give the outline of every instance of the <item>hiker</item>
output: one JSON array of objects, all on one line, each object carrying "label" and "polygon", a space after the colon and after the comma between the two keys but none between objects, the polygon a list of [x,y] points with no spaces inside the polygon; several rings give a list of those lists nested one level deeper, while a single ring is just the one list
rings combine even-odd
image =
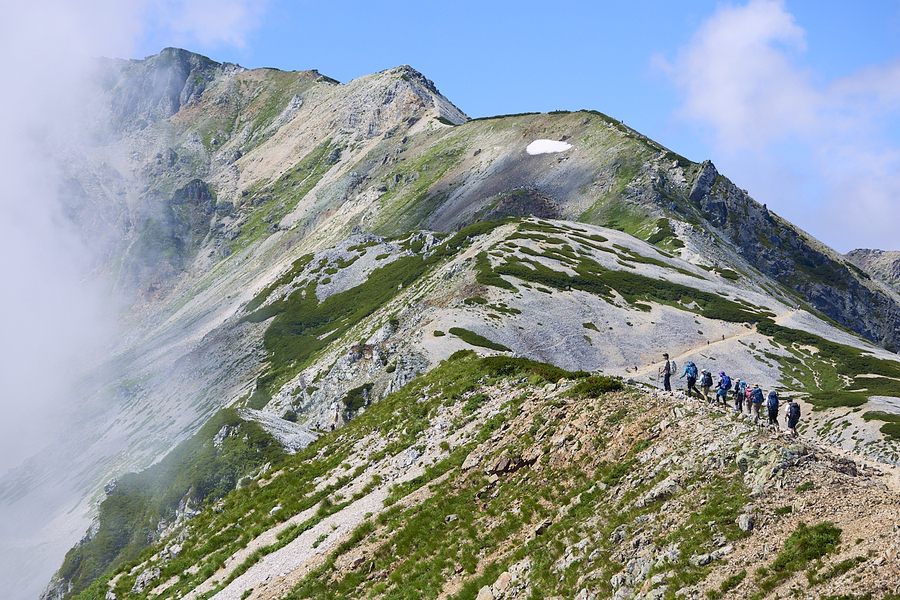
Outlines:
[{"label": "hiker", "polygon": [[742,380],[738,380],[735,385],[734,392],[734,396],[735,408],[736,412],[743,413],[743,405],[747,386],[746,382]]},{"label": "hiker", "polygon": [[702,373],[701,382],[700,382],[702,394],[705,400],[709,403],[709,393],[713,383],[712,377],[709,371],[704,369],[700,372]]},{"label": "hiker", "polygon": [[669,359],[668,353],[663,353],[663,357],[665,358],[665,363],[659,370],[658,374],[663,376],[664,391],[671,391],[670,379],[671,375],[674,370],[674,365]]},{"label": "hiker", "polygon": [[768,410],[769,426],[773,425],[777,428],[781,428],[778,419],[778,415],[779,401],[777,391],[773,390],[769,392],[766,403],[767,409]]},{"label": "hiker", "polygon": [[759,388],[759,384],[754,384],[750,394],[751,413],[754,418],[754,423],[759,423],[759,415],[760,407],[763,402],[764,398],[762,389]]},{"label": "hiker", "polygon": [[700,391],[696,389],[696,384],[698,373],[697,366],[691,361],[687,361],[684,371],[680,378],[687,377],[687,394],[690,399],[692,396],[691,390],[695,391],[699,399],[700,395]]},{"label": "hiker", "polygon": [[726,375],[724,371],[720,371],[719,376],[720,377],[717,388],[716,403],[721,399],[723,406],[727,407],[727,399],[728,391],[731,389],[732,385],[731,379]]},{"label": "hiker", "polygon": [[793,437],[797,437],[798,433],[796,427],[800,417],[800,408],[798,403],[792,399],[788,399],[785,410],[785,414],[787,421],[787,427],[788,431]]},{"label": "hiker", "polygon": [[752,387],[745,383],[745,401],[744,405],[745,405],[747,410],[747,414],[751,414],[751,406],[752,404],[750,398],[752,390]]}]

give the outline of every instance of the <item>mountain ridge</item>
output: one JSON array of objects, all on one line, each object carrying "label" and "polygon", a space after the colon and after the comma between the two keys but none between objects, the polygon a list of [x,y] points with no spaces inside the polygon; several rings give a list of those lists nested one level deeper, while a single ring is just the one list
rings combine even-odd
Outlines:
[{"label": "mountain ridge", "polygon": [[[705,360],[727,360],[745,376],[756,375],[764,385],[804,392],[813,404],[832,391],[847,390],[847,403],[810,419],[815,434],[892,461],[897,449],[878,423],[851,412],[866,400],[858,389],[891,394],[886,374],[863,387],[859,369],[823,377],[832,367],[796,345],[759,332],[750,351],[738,341],[775,306],[778,317],[803,304],[788,324],[858,350],[863,360],[890,361],[897,358],[842,330],[828,328],[829,317],[889,347],[897,339],[896,294],[861,275],[835,253],[772,213],[718,173],[711,162],[695,164],[596,110],[469,119],[420,74],[405,65],[340,84],[314,71],[245,70],[169,49],[153,60],[105,63],[109,82],[92,103],[94,136],[59,159],[68,175],[71,212],[98,254],[95,277],[109,277],[124,308],[126,335],[105,361],[105,379],[90,386],[77,401],[91,409],[82,435],[65,449],[82,461],[67,473],[38,465],[2,482],[8,499],[42,478],[57,478],[83,494],[72,514],[91,515],[100,486],[84,489],[75,472],[99,483],[124,470],[148,466],[224,407],[242,405],[284,418],[292,410],[305,425],[322,430],[352,421],[362,407],[385,397],[474,340],[486,340],[529,358],[628,377],[653,373],[660,351],[704,353],[703,344],[727,336]],[[322,348],[301,339],[302,360],[279,360],[272,324],[292,312],[319,317],[330,326],[297,336],[327,341]],[[564,153],[529,155],[525,149],[532,141],[551,138],[572,144]],[[355,302],[358,311],[331,321],[307,301],[315,294],[316,306]],[[155,68],[171,54],[175,70],[129,79],[143,68]],[[775,231],[776,241],[739,226],[742,219]],[[145,82],[159,82],[144,104],[122,100],[142,96]],[[107,123],[116,110],[134,120]],[[376,288],[384,302],[365,302]],[[852,427],[833,424],[837,414]],[[783,334],[777,323],[764,330]]]}]

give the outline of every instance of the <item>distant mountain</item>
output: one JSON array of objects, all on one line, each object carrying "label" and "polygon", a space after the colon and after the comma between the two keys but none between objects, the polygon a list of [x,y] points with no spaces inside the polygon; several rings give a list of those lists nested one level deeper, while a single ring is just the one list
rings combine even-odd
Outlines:
[{"label": "distant mountain", "polygon": [[875,278],[883,281],[900,292],[900,251],[888,251],[878,250],[858,249],[850,252],[845,256],[848,260]]},{"label": "distant mountain", "polygon": [[[172,542],[195,512],[226,502],[234,486],[250,495],[280,458],[254,460],[285,445],[295,452],[321,435],[317,452],[330,453],[341,437],[335,433],[420,378],[462,349],[525,359],[634,381],[636,394],[655,384],[662,351],[668,351],[681,369],[687,361],[803,400],[804,434],[883,461],[898,462],[895,409],[882,399],[899,396],[900,296],[884,282],[768,210],[718,172],[712,162],[694,163],[601,113],[591,110],[469,119],[416,70],[404,65],[342,84],[314,71],[248,70],[175,49],[141,61],[100,60],[97,93],[84,108],[86,130],[58,153],[69,213],[96,254],[94,276],[107,282],[123,308],[124,334],[71,400],[81,416],[57,447],[0,480],[0,494],[9,514],[27,514],[39,497],[44,518],[26,544],[47,554],[42,564],[57,564],[98,512],[103,517],[69,555],[45,597],[69,599],[90,588],[105,595],[109,569],[144,564],[153,544]],[[408,433],[388,432],[384,458],[404,461],[390,442]],[[547,383],[541,372],[523,375],[520,383]],[[28,552],[9,552],[33,567]],[[124,482],[102,491],[113,477]]]}]

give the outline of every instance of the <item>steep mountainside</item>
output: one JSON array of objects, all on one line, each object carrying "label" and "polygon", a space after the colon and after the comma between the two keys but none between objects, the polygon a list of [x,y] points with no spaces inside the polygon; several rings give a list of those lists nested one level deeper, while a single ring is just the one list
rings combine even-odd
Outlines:
[{"label": "steep mountainside", "polygon": [[883,281],[900,292],[900,251],[889,251],[858,249],[846,254],[847,259],[868,273],[873,277]]},{"label": "steep mountainside", "polygon": [[[0,479],[0,498],[9,511],[34,528],[3,550],[2,570],[33,573],[40,584],[89,525],[101,499],[121,507],[103,492],[103,484],[173,456],[186,460],[173,474],[139,493],[139,509],[117,512],[117,537],[101,522],[64,564],[48,596],[72,598],[108,569],[145,560],[144,546],[166,540],[203,504],[216,504],[236,482],[258,480],[266,469],[244,455],[280,442],[295,450],[362,417],[461,349],[512,355],[650,384],[665,349],[682,368],[686,361],[803,399],[805,435],[884,461],[897,463],[900,363],[890,349],[900,345],[900,296],[751,198],[706,162],[695,164],[597,111],[528,114],[470,120],[417,71],[405,65],[341,84],[314,71],[245,70],[174,48],[142,61],[100,61],[97,93],[85,110],[87,129],[77,141],[56,147],[70,214],[96,252],[95,277],[107,280],[123,308],[121,339],[70,399],[80,409],[69,433],[57,446]],[[254,432],[220,461],[215,434],[203,425],[225,419],[230,425],[219,445],[244,426]],[[217,563],[201,567],[206,576],[222,567]]]}]

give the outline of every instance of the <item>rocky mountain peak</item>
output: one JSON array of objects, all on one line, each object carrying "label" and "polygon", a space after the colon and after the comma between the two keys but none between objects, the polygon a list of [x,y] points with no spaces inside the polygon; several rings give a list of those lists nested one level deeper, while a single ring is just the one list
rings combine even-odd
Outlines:
[{"label": "rocky mountain peak", "polygon": [[[96,100],[99,135],[59,157],[70,183],[73,220],[98,251],[98,272],[110,275],[115,293],[134,301],[120,346],[109,351],[107,370],[73,400],[96,420],[78,422],[54,451],[0,482],[2,490],[36,489],[36,493],[7,494],[23,512],[46,480],[80,491],[77,510],[60,499],[43,513],[64,515],[72,543],[82,534],[73,516],[92,512],[90,491],[113,477],[157,462],[179,442],[199,442],[206,421],[211,447],[257,458],[275,446],[262,433],[273,421],[289,434],[309,429],[325,444],[340,444],[377,422],[378,435],[358,447],[385,449],[378,459],[349,452],[321,467],[322,477],[350,478],[360,489],[309,488],[310,507],[282,502],[252,509],[261,518],[293,518],[300,537],[301,513],[322,502],[335,507],[364,490],[384,494],[422,454],[441,461],[479,457],[494,477],[554,464],[562,448],[581,454],[596,439],[618,448],[569,491],[600,502],[631,502],[669,477],[659,459],[683,441],[652,449],[655,438],[618,437],[627,417],[638,434],[657,426],[660,440],[678,430],[704,448],[711,418],[735,437],[717,453],[716,477],[728,478],[746,438],[758,435],[755,426],[698,408],[695,419],[663,398],[655,422],[638,422],[651,405],[632,396],[607,399],[603,416],[593,414],[596,401],[577,406],[565,396],[528,409],[528,421],[488,412],[461,437],[451,437],[482,405],[490,411],[527,400],[521,384],[544,377],[527,373],[471,394],[453,383],[477,364],[450,360],[456,352],[505,353],[573,370],[599,372],[646,385],[655,383],[661,348],[682,364],[690,360],[805,399],[802,433],[884,461],[899,462],[896,407],[878,399],[897,395],[898,357],[831,326],[826,316],[890,348],[900,339],[900,297],[739,189],[709,162],[693,163],[598,111],[531,113],[470,120],[422,74],[406,64],[341,84],[314,71],[248,70],[171,47],[143,60],[102,61],[103,90]],[[402,401],[416,410],[410,423],[395,420],[387,402],[446,361],[447,379]],[[685,517],[704,500],[690,487],[709,470],[691,471],[671,495],[682,507],[644,514],[640,518]],[[606,596],[647,579],[618,577],[618,568],[601,572]],[[119,585],[118,599],[142,594],[159,566],[147,564],[147,577]],[[452,558],[452,573],[486,567],[466,551]],[[538,505],[523,497],[521,506],[493,506],[494,514],[534,514]],[[226,481],[208,464],[217,496],[243,484],[244,477]],[[587,558],[620,526],[642,527],[605,521]],[[627,557],[603,543],[608,558],[622,565],[664,556]],[[268,460],[241,467],[262,488]],[[704,562],[722,549],[715,534],[695,555]],[[367,570],[384,592],[390,583],[377,574],[397,566],[380,562]],[[535,514],[535,536],[553,532],[549,514]],[[780,488],[778,502],[792,502],[799,475]],[[477,477],[467,484],[481,502],[493,495]],[[450,524],[468,517],[456,509],[436,521]],[[631,467],[643,483],[614,466],[640,457]],[[189,581],[161,593],[160,598],[180,597]],[[683,527],[711,531],[712,516]],[[166,529],[186,510],[177,504],[166,518]],[[715,527],[731,527],[744,512],[731,514]],[[159,519],[133,528],[161,532]],[[210,560],[209,585],[223,580]],[[574,586],[566,597],[593,597]],[[555,149],[533,154],[534,142]],[[693,550],[678,559],[692,567]],[[549,470],[540,481],[561,481]],[[599,428],[582,437],[582,424]],[[204,570],[193,583],[206,586]]]},{"label": "rocky mountain peak", "polygon": [[245,71],[243,67],[229,63],[218,63],[204,56],[178,48],[166,48],[158,54],[139,60],[105,62],[103,78],[109,102],[107,118],[110,124],[124,130],[141,129],[151,123],[171,117],[191,102],[198,100],[209,85],[218,78],[229,76]]}]

